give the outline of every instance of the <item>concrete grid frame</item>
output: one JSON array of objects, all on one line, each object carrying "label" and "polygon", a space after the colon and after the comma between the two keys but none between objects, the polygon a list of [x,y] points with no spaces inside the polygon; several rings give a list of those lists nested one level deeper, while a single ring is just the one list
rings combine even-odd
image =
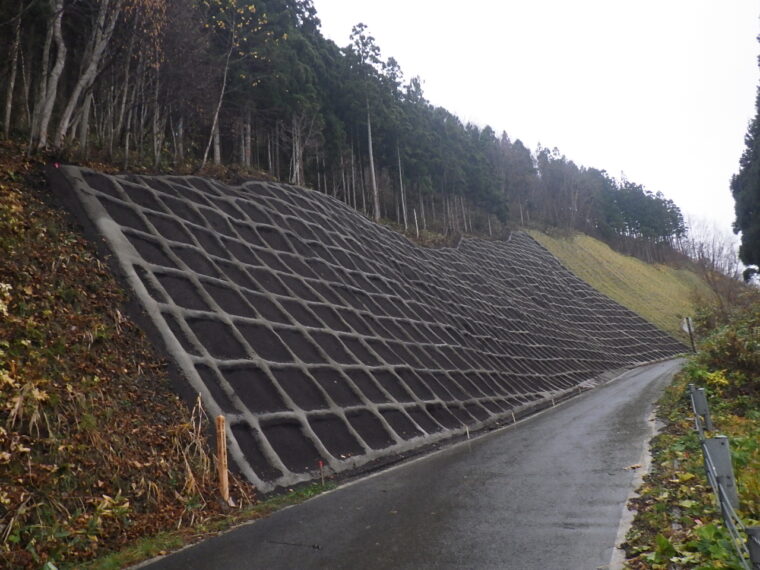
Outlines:
[{"label": "concrete grid frame", "polygon": [[401,235],[368,220],[332,197],[298,187],[258,181],[232,186],[197,177],[110,175],[65,165],[51,174],[51,185],[104,240],[125,280],[192,393],[200,394],[208,413],[226,415],[229,453],[236,467],[263,492],[317,478],[320,464],[330,473],[346,472],[461,434],[514,420],[592,385],[594,379],[613,370],[672,356],[685,350],[682,344],[578,279],[528,235],[516,231],[505,242],[463,238],[455,248],[432,249],[416,246]]}]

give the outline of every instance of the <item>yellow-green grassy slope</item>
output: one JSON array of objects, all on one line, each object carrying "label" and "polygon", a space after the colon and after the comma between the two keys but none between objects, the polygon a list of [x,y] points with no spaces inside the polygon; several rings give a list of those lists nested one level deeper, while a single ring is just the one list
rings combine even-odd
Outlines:
[{"label": "yellow-green grassy slope", "polygon": [[599,291],[626,307],[637,313],[650,322],[680,339],[685,341],[685,335],[680,329],[681,318],[693,314],[694,293],[698,292],[703,297],[710,297],[711,293],[705,282],[694,272],[687,269],[678,269],[664,265],[646,263],[638,259],[616,252],[602,242],[581,233],[565,237],[554,237],[530,229],[529,234],[561,261],[565,267]]}]

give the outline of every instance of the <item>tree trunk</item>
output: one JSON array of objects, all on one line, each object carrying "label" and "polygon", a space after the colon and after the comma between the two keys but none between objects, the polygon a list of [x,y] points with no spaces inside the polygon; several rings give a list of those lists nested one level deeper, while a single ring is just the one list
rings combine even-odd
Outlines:
[{"label": "tree trunk", "polygon": [[221,142],[220,129],[218,120],[214,123],[213,138],[213,163],[217,166],[221,164]]},{"label": "tree trunk", "polygon": [[94,81],[102,61],[104,53],[111,39],[115,25],[121,11],[122,0],[101,0],[94,30],[94,34],[91,38],[89,48],[86,52],[90,56],[82,65],[83,72],[77,82],[61,117],[54,141],[54,146],[57,150],[62,148],[70,126],[70,121],[81,96],[90,88]]},{"label": "tree trunk", "polygon": [[[463,196],[460,196],[460,201],[462,212],[463,228],[465,234],[468,230],[468,225],[467,214]],[[471,232],[471,227],[469,229]]]},{"label": "tree trunk", "polygon": [[46,81],[43,99],[40,106],[41,111],[37,136],[37,149],[41,150],[47,147],[48,127],[56,97],[58,85],[65,63],[67,49],[64,42],[62,31],[62,23],[64,4],[64,0],[51,0],[51,7],[53,11],[51,22],[56,49],[56,61],[46,80],[47,69],[43,69],[42,81]]},{"label": "tree trunk", "polygon": [[147,119],[148,107],[146,103],[145,88],[146,90],[146,70],[145,61],[141,54],[136,83],[135,88],[135,103],[132,103],[136,110],[136,126],[135,130],[137,140],[135,145],[137,153],[137,162],[141,164],[145,135],[145,126]]},{"label": "tree trunk", "polygon": [[401,205],[403,217],[404,228],[406,232],[408,230],[407,211],[405,192],[404,188],[402,171],[401,164],[400,149],[397,143],[398,168],[400,191]]},{"label": "tree trunk", "polygon": [[24,107],[26,119],[26,123],[25,125],[27,129],[31,129],[31,125],[32,121],[31,117],[29,95],[30,97],[30,84],[29,71],[25,63],[24,51],[22,48],[19,53],[23,84],[24,102]]},{"label": "tree trunk", "polygon": [[135,112],[139,80],[139,71],[142,60],[141,55],[138,60],[138,69],[136,75],[135,85],[131,89],[125,89],[121,112],[125,113],[119,120],[119,126],[117,130],[120,136],[124,133],[125,148],[124,152],[125,166],[124,168],[126,171],[129,160],[129,149],[132,137],[133,119]]},{"label": "tree trunk", "polygon": [[[340,162],[340,167],[342,190],[344,195],[346,194],[346,190],[347,186],[343,152],[341,153]],[[333,189],[335,193],[334,195],[337,197],[337,191],[336,187],[334,171],[333,172]]]},{"label": "tree trunk", "polygon": [[[353,202],[352,207],[356,210],[358,210],[357,193],[356,170],[355,157],[352,143],[351,150],[351,195],[353,198]],[[347,203],[350,203],[350,195],[347,199]]]},{"label": "tree trunk", "polygon": [[252,114],[250,108],[247,111],[244,128],[244,165],[247,169],[252,167],[252,127],[251,123],[252,121],[251,116]]},{"label": "tree trunk", "polygon": [[176,133],[176,154],[177,162],[180,163],[184,162],[185,158],[184,147],[184,116],[180,115],[177,126]]},{"label": "tree trunk", "polygon": [[293,142],[291,138],[291,152],[289,161],[287,181],[291,184],[293,184],[294,172],[294,162],[296,158],[295,154],[292,147],[294,140]]},{"label": "tree trunk", "polygon": [[268,131],[267,136],[267,148],[268,166],[268,170],[271,175],[273,173],[272,156],[271,131]]},{"label": "tree trunk", "polygon": [[130,146],[131,130],[132,109],[130,106],[127,116],[125,124],[125,132],[124,155],[124,171],[128,170]]},{"label": "tree trunk", "polygon": [[107,133],[108,143],[108,155],[110,160],[113,160],[113,146],[115,134],[115,106],[117,99],[116,91],[114,86],[112,86],[110,92],[111,90],[110,105],[109,103]]},{"label": "tree trunk", "polygon": [[445,195],[442,196],[443,202],[442,206],[443,228],[443,232],[444,234],[448,233],[449,229],[449,222],[450,218],[448,214],[449,210],[448,203],[448,197]]},{"label": "tree trunk", "polygon": [[230,58],[235,44],[235,37],[233,33],[229,49],[226,56],[224,69],[222,86],[217,104],[214,112],[211,133],[203,157],[201,168],[205,167],[212,142],[215,142],[214,155],[215,164],[221,163],[220,153],[218,147],[219,140],[218,139],[219,134],[218,125],[219,115],[226,90],[228,78]]},{"label": "tree trunk", "polygon": [[316,190],[321,193],[322,184],[320,170],[320,158],[318,148],[315,151],[315,163],[316,185]]},{"label": "tree trunk", "polygon": [[252,141],[253,165],[256,170],[261,170],[260,154],[259,145],[258,143],[259,139],[253,126],[251,124],[252,137]]},{"label": "tree trunk", "polygon": [[368,214],[366,198],[366,182],[365,175],[366,177],[365,169],[363,165],[361,160],[361,156],[359,156],[359,175],[360,173],[359,188],[361,193],[362,205],[362,211],[365,215]]},{"label": "tree trunk", "polygon": [[127,114],[127,103],[130,92],[130,70],[134,41],[134,35],[131,35],[126,58],[126,62],[124,70],[123,93],[117,126],[116,127],[116,133],[121,134],[124,127],[124,121]]},{"label": "tree trunk", "polygon": [[16,80],[20,41],[21,22],[23,11],[23,3],[20,3],[19,10],[14,27],[14,37],[11,49],[10,57],[11,63],[10,75],[8,82],[5,111],[3,125],[3,137],[7,139],[9,137],[11,124],[11,115],[13,99],[13,94]]},{"label": "tree trunk", "polygon": [[299,186],[303,185],[303,149],[302,120],[294,113],[291,119],[292,165],[292,169],[290,179],[291,183]]},{"label": "tree trunk", "polygon": [[322,182],[324,183],[325,187],[325,194],[329,193],[328,192],[327,185],[327,166],[325,162],[325,156],[323,152],[322,154]]},{"label": "tree trunk", "polygon": [[80,150],[82,158],[86,160],[88,155],[88,145],[89,123],[90,113],[93,97],[91,93],[88,93],[85,99],[82,111],[82,116],[80,120]]},{"label": "tree trunk", "polygon": [[280,137],[280,123],[278,119],[275,123],[274,153],[274,175],[277,180],[280,180],[280,151],[279,147]]},{"label": "tree trunk", "polygon": [[237,122],[238,130],[238,148],[239,152],[238,157],[240,166],[244,168],[245,166],[245,129],[244,124],[245,124],[243,119],[239,119]]},{"label": "tree trunk", "polygon": [[156,71],[153,105],[153,122],[152,120],[153,133],[154,167],[159,168],[165,137],[166,117],[161,118],[159,99],[159,95],[160,83],[158,75],[158,71]]},{"label": "tree trunk", "polygon": [[375,173],[372,140],[371,123],[371,119],[369,107],[369,103],[367,101],[367,125],[368,147],[370,174],[372,187],[374,210],[374,218],[377,223],[381,219],[379,192],[377,186]]},{"label": "tree trunk", "polygon": [[420,203],[420,209],[422,220],[423,225],[423,229],[426,230],[427,229],[426,224],[426,220],[424,204],[424,198],[421,191],[419,191],[419,186],[418,184],[418,188]]},{"label": "tree trunk", "polygon": [[27,154],[31,154],[38,135],[42,111],[46,97],[47,83],[47,79],[49,72],[49,62],[54,30],[53,19],[53,15],[47,28],[40,66],[39,79],[37,87],[37,94],[33,106],[33,110],[32,119],[29,132],[29,146]]},{"label": "tree trunk", "polygon": [[116,102],[117,98],[116,93],[116,86],[112,84],[108,91],[108,107],[107,112],[103,118],[104,123],[103,127],[102,140],[109,142],[108,143],[108,156],[110,160],[113,160],[113,148],[114,126],[114,122],[116,119]]}]

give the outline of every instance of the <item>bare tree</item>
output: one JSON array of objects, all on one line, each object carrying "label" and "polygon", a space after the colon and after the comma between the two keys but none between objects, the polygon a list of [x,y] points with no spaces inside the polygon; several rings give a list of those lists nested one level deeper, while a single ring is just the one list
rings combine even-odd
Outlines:
[{"label": "bare tree", "polygon": [[743,268],[738,256],[739,243],[737,237],[731,232],[721,230],[715,223],[703,219],[687,218],[688,236],[681,239],[678,245],[679,250],[700,265],[712,271],[720,273],[732,279],[738,279]]},{"label": "bare tree", "polygon": [[3,134],[4,138],[8,138],[10,132],[13,95],[15,85],[18,66],[20,39],[22,15],[23,15],[24,3],[20,1],[19,6],[19,10],[14,23],[14,29],[13,40],[10,52],[10,61],[11,65],[6,98],[6,102],[3,125]]},{"label": "bare tree", "polygon": [[226,54],[224,67],[222,84],[219,97],[214,111],[210,136],[206,145],[200,169],[204,168],[208,159],[208,154],[211,148],[212,143],[215,143],[214,154],[214,163],[219,164],[221,160],[220,158],[219,131],[219,115],[227,88],[230,60],[232,53],[236,45],[236,38],[234,32],[235,26],[230,27],[233,31],[230,42],[229,48]]},{"label": "bare tree", "polygon": [[[62,148],[71,123],[72,116],[84,94],[86,100],[86,94],[92,85],[100,69],[104,54],[113,34],[114,28],[121,12],[123,0],[101,0],[95,24],[88,42],[84,59],[81,65],[81,73],[69,98],[59,122],[54,141],[54,146],[57,150]],[[85,109],[89,112],[89,105],[85,105]],[[87,122],[88,117],[85,116],[84,121]]]},{"label": "bare tree", "polygon": [[715,295],[720,309],[725,312],[734,302],[745,286],[741,278],[743,267],[738,256],[739,243],[737,237],[731,232],[721,230],[715,223],[704,220],[691,218],[687,220],[688,236],[679,240],[678,249],[695,263],[700,274]]},{"label": "bare tree", "polygon": [[381,217],[379,192],[376,180],[374,159],[372,139],[371,119],[369,103],[367,100],[367,130],[368,146],[369,162],[371,185],[372,185],[374,212],[374,220],[379,221]]},{"label": "bare tree", "polygon": [[[50,0],[51,14],[48,25],[45,45],[43,49],[43,60],[42,73],[40,81],[40,87],[35,105],[34,122],[30,137],[30,152],[33,147],[39,149],[47,148],[48,128],[56,99],[58,84],[64,68],[67,50],[62,33],[62,21],[64,9],[64,0]],[[52,40],[55,40],[56,52],[56,59],[52,69],[48,70],[49,58]]]}]

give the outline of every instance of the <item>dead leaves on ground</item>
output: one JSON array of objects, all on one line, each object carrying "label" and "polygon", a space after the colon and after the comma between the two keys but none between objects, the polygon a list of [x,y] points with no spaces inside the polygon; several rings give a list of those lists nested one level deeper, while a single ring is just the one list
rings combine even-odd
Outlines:
[{"label": "dead leaves on ground", "polygon": [[[47,560],[74,562],[87,559],[143,536],[221,515],[223,508],[215,498],[213,467],[200,414],[194,415],[170,390],[165,366],[136,326],[123,315],[121,307],[128,301],[92,248],[71,226],[65,215],[47,203],[41,164],[25,161],[18,149],[4,142],[0,146],[0,566],[39,567]],[[234,481],[240,504],[250,503],[254,491],[246,483]]]}]

